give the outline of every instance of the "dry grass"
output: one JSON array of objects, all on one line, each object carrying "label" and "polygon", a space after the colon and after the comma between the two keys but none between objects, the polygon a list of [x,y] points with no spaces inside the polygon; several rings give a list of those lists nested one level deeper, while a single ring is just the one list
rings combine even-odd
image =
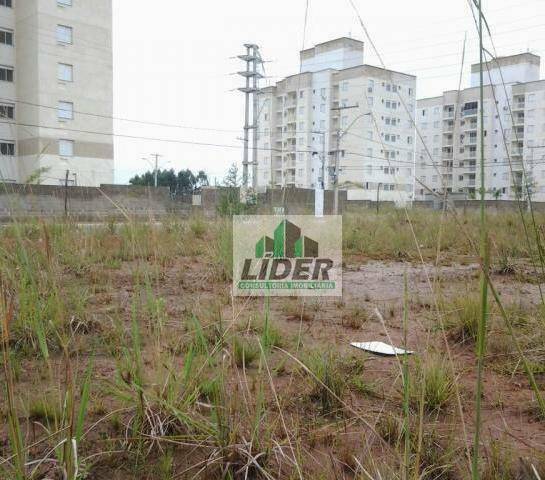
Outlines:
[{"label": "dry grass", "polygon": [[[0,239],[0,280],[2,295],[3,382],[9,395],[0,398],[1,478],[130,479],[367,478],[403,478],[405,453],[400,367],[396,360],[370,358],[347,347],[354,335],[384,339],[384,330],[400,343],[400,304],[390,300],[377,300],[365,290],[338,302],[325,299],[304,302],[293,299],[231,299],[229,292],[232,262],[232,236],[229,219],[208,220],[199,216],[188,220],[168,219],[158,227],[151,223],[110,224],[84,228],[70,223],[44,224],[39,222],[6,226]],[[475,298],[460,287],[441,290],[440,312],[435,311],[429,298],[410,304],[409,340],[419,352],[410,365],[410,471],[418,478],[440,479],[463,478],[466,473],[455,387],[461,390],[469,424],[471,416],[472,360],[478,310]],[[417,260],[418,254],[403,212],[387,211],[380,215],[348,215],[344,222],[345,261],[363,265],[366,259]],[[507,411],[507,405],[532,397],[508,333],[496,310],[490,316],[488,360],[497,385],[506,384],[501,402],[486,404],[517,424],[521,422],[537,436],[545,429],[532,411]],[[538,454],[507,434],[508,446],[499,448],[487,436],[482,478],[527,478],[532,461],[540,473],[543,464]],[[514,302],[507,310],[534,372],[542,383],[545,367],[543,308]],[[503,279],[515,280],[509,265],[527,262],[528,251],[521,245],[516,217],[508,214],[492,216],[493,254]],[[438,233],[437,213],[414,210],[410,213],[424,258],[434,259]],[[448,220],[443,230],[442,262],[474,255],[455,221]],[[453,372],[447,360],[437,315],[443,315],[456,361]],[[386,303],[387,326],[370,320],[370,312]],[[460,220],[473,233],[477,217],[469,212]],[[516,380],[518,389],[507,388]]]}]

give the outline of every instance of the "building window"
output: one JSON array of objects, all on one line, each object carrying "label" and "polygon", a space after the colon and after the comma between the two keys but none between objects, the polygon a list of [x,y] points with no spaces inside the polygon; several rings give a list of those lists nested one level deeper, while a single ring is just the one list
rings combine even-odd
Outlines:
[{"label": "building window", "polygon": [[14,119],[14,109],[15,109],[14,105],[10,104],[0,104],[0,117],[3,118]]},{"label": "building window", "polygon": [[67,6],[72,6],[72,0],[57,0],[57,5],[60,6],[64,7]]},{"label": "building window", "polygon": [[59,101],[58,106],[58,118],[61,119],[66,119],[70,120],[74,118],[73,106],[73,102]]},{"label": "building window", "polygon": [[13,31],[10,30],[0,29],[0,44],[3,44],[13,46]]},{"label": "building window", "polygon": [[74,156],[74,141],[72,140],[61,139],[58,144],[59,148],[59,155],[62,156],[66,157],[70,157]]},{"label": "building window", "polygon": [[73,82],[73,66],[69,64],[58,63],[58,80],[69,82]]},{"label": "building window", "polygon": [[12,67],[10,67],[0,66],[0,81],[14,82],[13,81],[14,71]]},{"label": "building window", "polygon": [[344,92],[348,91],[348,81],[347,83],[346,81],[342,83],[342,91],[346,91]]},{"label": "building window", "polygon": [[57,25],[56,32],[56,36],[57,40],[59,43],[68,44],[72,44],[73,42],[73,31],[72,27],[67,26],[63,25]]},{"label": "building window", "polygon": [[14,156],[15,154],[15,144],[12,142],[0,141],[0,153],[1,155]]},{"label": "building window", "polygon": [[12,0],[0,0],[0,6],[2,6],[11,8],[12,6]]}]

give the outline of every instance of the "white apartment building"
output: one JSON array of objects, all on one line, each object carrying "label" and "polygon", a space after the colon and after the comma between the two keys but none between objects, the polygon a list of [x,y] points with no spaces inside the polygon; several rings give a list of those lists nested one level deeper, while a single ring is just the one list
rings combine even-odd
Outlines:
[{"label": "white apartment building", "polygon": [[70,184],[97,186],[103,183],[114,183],[113,136],[112,0],[0,0],[0,177],[3,181],[23,183],[29,181],[55,185],[64,184],[67,170]]},{"label": "white apartment building", "polygon": [[[514,199],[520,192],[525,197],[526,185],[531,189],[533,199],[545,202],[545,80],[540,80],[540,57],[529,52],[497,59],[487,63],[484,68],[484,142],[485,186],[487,199]],[[471,87],[460,91],[446,91],[442,96],[418,100],[416,121],[422,138],[417,138],[416,165],[416,199],[429,198],[430,192],[452,192],[474,198],[478,196],[480,185],[480,123],[479,64],[473,64],[471,71]]]},{"label": "white apartment building", "polygon": [[347,190],[348,199],[375,200],[378,194],[381,200],[389,200],[401,203],[412,200],[414,192],[414,123],[416,77],[364,64],[364,47],[363,42],[349,38],[338,38],[300,52],[302,71],[262,90],[259,97],[257,188],[294,186],[304,188],[333,187],[336,157],[339,165],[339,188]]}]

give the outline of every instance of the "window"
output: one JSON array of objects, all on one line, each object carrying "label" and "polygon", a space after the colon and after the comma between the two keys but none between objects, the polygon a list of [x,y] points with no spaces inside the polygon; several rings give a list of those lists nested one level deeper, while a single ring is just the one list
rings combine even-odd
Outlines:
[{"label": "window", "polygon": [[14,82],[13,81],[13,77],[14,71],[12,67],[8,67],[0,66],[0,81]]},{"label": "window", "polygon": [[326,106],[325,104],[321,104],[320,107],[320,111],[321,113],[325,113],[326,111]]},{"label": "window", "polygon": [[73,109],[73,102],[59,101],[58,106],[58,118],[61,119],[66,119],[70,120],[74,118]]},{"label": "window", "polygon": [[57,0],[57,5],[60,6],[72,6],[72,0]]},{"label": "window", "polygon": [[10,30],[0,29],[0,44],[11,45],[12,47],[13,43],[13,31]]},{"label": "window", "polygon": [[326,123],[325,120],[320,120],[320,130],[323,131],[324,131],[326,127]]},{"label": "window", "polygon": [[348,91],[348,82],[343,82],[342,85],[342,91]]},{"label": "window", "polygon": [[321,94],[320,92],[322,98],[326,98],[326,88],[321,88],[321,92],[320,90]]},{"label": "window", "polygon": [[299,93],[299,97],[300,99],[304,98],[304,92],[302,89]]},{"label": "window", "polygon": [[14,119],[14,105],[10,104],[0,104],[0,118],[3,118]]},{"label": "window", "polygon": [[369,107],[372,107],[373,105],[373,101],[374,103],[373,97],[367,97],[367,103]]},{"label": "window", "polygon": [[59,63],[58,66],[58,80],[69,82],[73,82],[73,66],[68,64]]},{"label": "window", "polygon": [[368,92],[371,93],[373,92],[374,88],[374,80],[370,79],[368,81]]},{"label": "window", "polygon": [[0,141],[0,154],[3,155],[14,156],[15,154],[15,144],[12,142]]},{"label": "window", "polygon": [[12,6],[12,0],[0,0],[0,6],[3,6],[11,8]]},{"label": "window", "polygon": [[69,140],[61,139],[58,144],[59,148],[59,154],[60,156],[71,157],[74,155],[74,142],[73,140]]},{"label": "window", "polygon": [[56,36],[57,40],[59,43],[68,44],[72,44],[73,42],[73,31],[72,27],[67,26],[63,25],[57,25],[56,32]]}]

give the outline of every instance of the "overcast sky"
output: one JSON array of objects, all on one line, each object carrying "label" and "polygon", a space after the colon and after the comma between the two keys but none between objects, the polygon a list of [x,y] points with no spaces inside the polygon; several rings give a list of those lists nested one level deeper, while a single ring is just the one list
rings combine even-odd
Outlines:
[{"label": "overcast sky", "polygon": [[[242,44],[250,42],[260,46],[269,79],[263,80],[262,87],[299,71],[299,49],[342,36],[350,36],[365,41],[364,61],[369,65],[381,64],[365,36],[349,0],[310,0],[306,32],[304,36],[305,0],[228,0],[207,0],[191,2],[181,0],[113,0],[114,54],[114,117],[119,118],[184,126],[188,128],[158,126],[115,120],[115,134],[148,138],[143,140],[116,136],[116,181],[124,183],[134,174],[146,171],[151,167],[144,159],[155,153],[161,154],[161,168],[204,170],[220,183],[229,165],[242,159],[243,95],[235,89],[242,84],[242,79],[232,74],[244,66],[235,56],[243,52]],[[385,1],[353,0],[387,68],[417,75],[418,98],[439,95],[443,90],[457,89],[464,35],[467,31],[466,63],[462,87],[469,85],[469,65],[478,61],[478,42],[467,0],[395,0]],[[545,0],[483,0],[483,8],[493,33],[498,55],[506,55],[528,51],[545,56]],[[194,145],[179,142],[192,142],[229,145],[235,148]]]}]

